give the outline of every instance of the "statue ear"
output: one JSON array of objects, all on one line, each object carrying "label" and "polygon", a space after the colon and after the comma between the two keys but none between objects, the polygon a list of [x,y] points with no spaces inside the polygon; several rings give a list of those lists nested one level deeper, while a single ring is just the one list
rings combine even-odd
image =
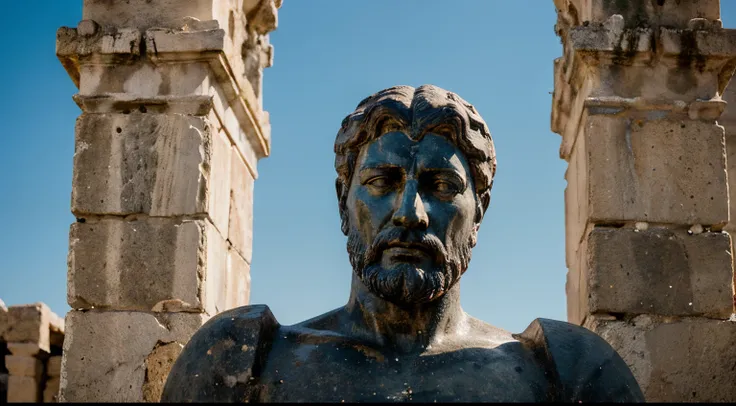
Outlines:
[{"label": "statue ear", "polygon": [[490,201],[490,191],[485,191],[479,198],[477,202],[476,209],[475,224],[476,222],[476,232],[479,227],[485,213],[489,205]]},{"label": "statue ear", "polygon": [[335,184],[338,201],[339,214],[341,219],[341,230],[344,235],[348,236],[349,227],[348,216],[346,208],[346,202],[347,194],[346,185],[342,182],[339,176],[336,180]]}]

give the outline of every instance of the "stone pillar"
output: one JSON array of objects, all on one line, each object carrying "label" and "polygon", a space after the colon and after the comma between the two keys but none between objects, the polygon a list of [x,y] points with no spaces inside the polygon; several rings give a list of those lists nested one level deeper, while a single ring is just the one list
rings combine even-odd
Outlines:
[{"label": "stone pillar", "polygon": [[[729,222],[724,229],[731,235],[733,248],[734,244],[734,236],[736,236],[736,80],[732,80],[727,87],[723,97],[727,104],[724,112],[717,122],[725,128],[725,138],[727,158],[727,173],[729,189]],[[734,268],[736,271],[736,256],[733,256]],[[736,307],[736,295],[734,301]]]},{"label": "stone pillar", "polygon": [[649,401],[736,401],[736,346],[736,324],[728,320],[733,312],[733,275],[731,237],[723,231],[729,220],[729,193],[724,129],[717,121],[726,104],[720,99],[736,65],[736,31],[722,29],[719,0],[631,0],[554,0],[558,11],[557,34],[562,38],[564,56],[554,61],[555,83],[551,130],[562,135],[560,156],[569,163],[565,193],[568,320],[595,331],[612,344],[629,364]]},{"label": "stone pillar", "polygon": [[[4,356],[4,365],[8,375],[6,379],[7,385],[7,399],[8,403],[25,402],[39,402],[44,401],[44,391],[54,392],[54,383],[48,384],[50,380],[47,371],[47,364],[48,360],[61,354],[64,337],[64,320],[55,314],[42,302],[29,305],[11,306],[7,312],[3,338],[7,343],[8,354]],[[47,401],[53,401],[52,395]]]},{"label": "stone pillar", "polygon": [[224,310],[247,304],[249,295],[252,228],[252,194],[258,160],[270,154],[270,128],[267,113],[262,109],[261,86],[262,69],[271,65],[272,53],[267,34],[276,27],[279,0],[134,0],[127,1],[84,0],[83,19],[76,28],[60,28],[57,34],[57,55],[80,92],[73,97],[83,113],[77,118],[71,207],[78,222],[71,224],[68,279],[68,302],[73,309],[67,315],[67,331],[60,380],[60,401],[157,401],[170,368],[186,341],[208,318]]}]

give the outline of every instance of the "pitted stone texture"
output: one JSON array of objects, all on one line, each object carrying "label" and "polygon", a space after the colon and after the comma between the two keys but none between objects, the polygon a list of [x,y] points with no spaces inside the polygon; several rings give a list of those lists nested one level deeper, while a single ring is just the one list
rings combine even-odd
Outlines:
[{"label": "pitted stone texture", "polygon": [[252,258],[253,218],[253,198],[254,180],[244,162],[235,149],[233,149],[232,160],[232,187],[230,195],[230,217],[228,239],[233,246],[249,264]]},{"label": "pitted stone texture", "polygon": [[33,377],[8,375],[8,386],[7,399],[8,403],[34,403],[39,401],[41,393],[40,382]]},{"label": "pitted stone texture", "polygon": [[230,309],[250,304],[249,303],[251,279],[250,274],[250,266],[240,254],[235,250],[231,248],[229,251],[227,271],[227,291],[226,295],[227,299],[226,308]]},{"label": "pitted stone texture", "polygon": [[627,27],[633,27],[645,24],[650,26],[657,25],[681,28],[687,28],[691,19],[700,18],[711,20],[720,20],[720,0],[696,0],[678,1],[674,0],[650,1],[591,0],[554,0],[559,13],[573,25],[580,25],[586,22],[605,22],[612,16],[616,14],[621,15]]},{"label": "pitted stone texture", "polygon": [[580,298],[568,295],[569,305],[582,307],[580,314],[610,313],[639,314],[645,313],[672,316],[695,316],[702,315],[714,318],[728,319],[733,311],[733,277],[731,251],[731,240],[728,234],[708,232],[690,236],[684,231],[673,231],[663,228],[651,228],[638,232],[631,229],[595,227],[587,237],[585,259],[580,265],[581,284],[586,283],[584,291],[588,293]]},{"label": "pitted stone texture", "polygon": [[32,343],[37,345],[42,350],[46,352],[50,352],[50,323],[52,316],[50,309],[44,303],[37,303],[28,305],[12,306],[8,309],[8,327],[4,337],[7,342],[20,343]]},{"label": "pitted stone texture", "polygon": [[578,178],[587,182],[587,195],[579,195],[578,209],[587,207],[587,220],[599,223],[638,221],[690,225],[694,224],[711,225],[726,224],[728,220],[728,201],[726,179],[725,140],[723,127],[703,121],[636,120],[599,115],[587,116],[584,130],[585,148],[582,160],[571,160],[568,171],[585,171],[585,175]]},{"label": "pitted stone texture", "polygon": [[221,168],[222,165],[213,165],[213,148],[213,141],[211,125],[206,118],[171,114],[145,114],[135,112],[128,114],[82,114],[77,121],[72,196],[72,210],[79,218],[88,213],[124,215],[142,213],[157,216],[191,215],[205,213],[214,218],[226,216],[228,212],[225,205],[223,215],[216,212],[218,205],[211,206],[213,198],[227,192],[218,192],[215,187],[222,177],[229,179],[229,167]]},{"label": "pitted stone texture", "polygon": [[145,360],[146,372],[146,377],[143,388],[143,397],[146,402],[159,402],[167,378],[170,370],[183,348],[183,344],[176,342],[166,344],[158,345]]},{"label": "pitted stone texture", "polygon": [[589,318],[585,326],[598,334],[612,345],[628,364],[641,387],[648,402],[728,402],[736,398],[736,387],[732,384],[736,378],[736,370],[733,365],[736,354],[736,347],[732,344],[736,339],[736,323],[700,318],[688,318],[680,320],[668,320],[645,315],[641,315],[629,321],[607,320],[595,317]]},{"label": "pitted stone texture", "polygon": [[7,369],[9,374],[15,376],[20,376],[31,377],[39,381],[41,380],[44,370],[42,361],[36,357],[30,356],[6,355],[5,358],[5,366]]},{"label": "pitted stone texture", "polygon": [[191,336],[209,317],[204,314],[178,313],[160,313],[93,311],[69,311],[66,319],[68,330],[64,348],[64,363],[65,367],[62,371],[60,389],[60,401],[73,402],[98,401],[109,402],[144,402],[144,386],[146,382],[146,360],[155,350],[157,346],[171,343],[186,344]]},{"label": "pitted stone texture", "polygon": [[182,220],[162,218],[142,218],[134,221],[126,221],[115,219],[105,219],[94,222],[76,223],[71,226],[68,283],[68,302],[73,309],[110,308],[118,310],[166,311],[187,311],[216,313],[215,307],[208,307],[206,281],[225,273],[225,264],[227,253],[224,240],[208,220]]}]

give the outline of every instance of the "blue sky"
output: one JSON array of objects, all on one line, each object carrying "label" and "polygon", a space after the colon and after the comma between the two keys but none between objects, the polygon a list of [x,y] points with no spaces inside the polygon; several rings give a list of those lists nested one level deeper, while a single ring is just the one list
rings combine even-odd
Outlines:
[{"label": "blue sky", "polygon": [[[552,0],[458,0],[451,3],[441,0],[377,0],[360,2],[337,0],[285,0],[279,14],[279,29],[270,36],[275,49],[275,65],[265,71],[264,104],[272,119],[272,156],[259,162],[259,178],[255,185],[254,236],[251,303],[267,303],[282,324],[291,324],[343,305],[348,298],[351,270],[345,248],[346,239],[341,233],[334,188],[333,142],[341,121],[361,99],[378,90],[398,84],[417,85],[431,83],[455,92],[474,105],[489,125],[498,155],[498,169],[490,204],[469,269],[462,280],[462,304],[468,313],[513,332],[523,330],[536,316],[565,320],[564,199],[566,163],[557,156],[561,138],[550,131],[551,93],[553,89],[552,60],[561,54],[561,45],[553,30],[556,16]],[[0,67],[5,82],[3,146],[0,150],[0,212],[5,214],[0,239],[0,298],[10,305],[44,301],[59,315],[69,310],[66,300],[66,261],[69,225],[75,220],[69,211],[75,118],[81,113],[70,97],[77,91],[54,55],[56,29],[61,26],[75,26],[81,18],[81,1],[60,0],[39,3],[9,2],[6,6],[5,62]],[[736,4],[723,1],[722,18],[729,28],[736,20]]]}]

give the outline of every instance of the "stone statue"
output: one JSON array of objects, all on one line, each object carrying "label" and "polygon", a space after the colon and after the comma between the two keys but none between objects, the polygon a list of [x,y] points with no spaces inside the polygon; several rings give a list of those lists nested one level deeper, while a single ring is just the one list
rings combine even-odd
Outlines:
[{"label": "stone statue", "polygon": [[266,305],[252,305],[229,310],[214,317],[193,336],[174,365],[165,386],[162,401],[286,402],[291,401],[339,402],[372,401],[527,401],[644,401],[642,392],[623,359],[601,338],[584,328],[563,322],[537,319],[521,334],[512,334],[467,315],[460,306],[460,278],[467,268],[483,216],[489,204],[496,162],[490,130],[474,108],[455,94],[427,84],[418,88],[403,86],[386,89],[367,98],[342,122],[335,145],[339,210],[353,272],[350,298],[345,306],[292,326],[281,326]]}]

